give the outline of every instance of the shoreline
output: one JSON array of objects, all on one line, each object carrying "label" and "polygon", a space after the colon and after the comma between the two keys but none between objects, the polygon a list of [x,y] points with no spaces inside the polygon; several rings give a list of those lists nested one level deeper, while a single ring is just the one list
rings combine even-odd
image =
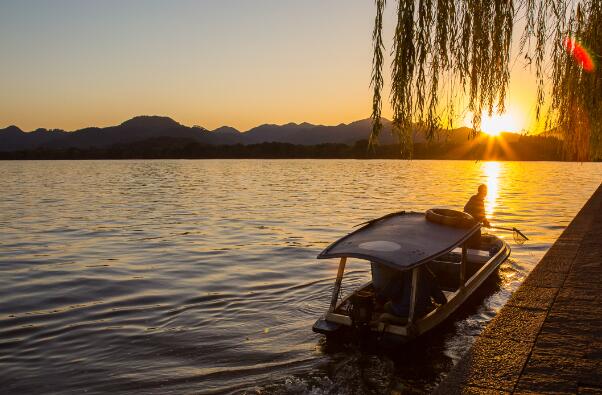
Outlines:
[{"label": "shoreline", "polygon": [[473,345],[435,390],[434,394],[521,393],[597,393],[602,390],[602,344],[599,339],[602,328],[602,294],[601,290],[602,268],[602,183],[552,246],[477,339]]}]

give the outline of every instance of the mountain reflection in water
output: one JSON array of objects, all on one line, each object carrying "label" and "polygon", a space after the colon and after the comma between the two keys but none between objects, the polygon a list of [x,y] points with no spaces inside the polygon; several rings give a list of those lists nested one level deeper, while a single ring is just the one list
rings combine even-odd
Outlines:
[{"label": "mountain reflection in water", "polygon": [[[391,389],[424,392],[436,385],[529,272],[602,180],[602,164],[445,161],[246,160],[168,161],[82,161],[0,162],[0,227],[0,389],[14,393],[128,392],[161,393],[379,393]],[[400,209],[423,211],[434,206],[460,209],[481,182],[490,187],[485,209],[496,226],[518,226],[531,240],[523,246],[514,245],[511,257],[449,322],[416,342],[405,346],[363,349],[349,342],[330,343],[310,331],[314,321],[327,307],[338,262],[316,261],[315,256],[334,240],[351,231],[354,224]],[[369,278],[369,265],[350,259],[343,289],[348,291]],[[513,235],[500,232],[508,241]]]}]

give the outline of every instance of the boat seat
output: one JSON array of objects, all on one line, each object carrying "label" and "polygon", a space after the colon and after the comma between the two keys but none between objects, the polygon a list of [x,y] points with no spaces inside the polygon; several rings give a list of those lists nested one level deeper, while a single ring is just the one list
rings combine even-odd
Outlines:
[{"label": "boat seat", "polygon": [[451,261],[439,260],[434,260],[428,263],[429,268],[435,276],[435,280],[442,291],[455,291],[460,286],[460,263]]},{"label": "boat seat", "polygon": [[467,252],[467,258],[469,262],[470,263],[483,264],[487,262],[491,257],[489,251],[478,250],[468,249]]},{"label": "boat seat", "polygon": [[[445,257],[433,260],[427,265],[431,271],[435,274],[435,278],[440,288],[445,291],[454,291],[458,289],[460,285],[461,261],[445,259],[449,256],[443,256]],[[467,271],[466,269],[467,278],[469,278],[491,259],[490,251],[468,249],[467,252]],[[457,254],[452,255],[448,258],[457,258]]]},{"label": "boat seat", "polygon": [[383,313],[379,316],[378,321],[380,322],[392,324],[396,325],[405,326],[408,322],[407,318],[401,317],[388,313]]}]

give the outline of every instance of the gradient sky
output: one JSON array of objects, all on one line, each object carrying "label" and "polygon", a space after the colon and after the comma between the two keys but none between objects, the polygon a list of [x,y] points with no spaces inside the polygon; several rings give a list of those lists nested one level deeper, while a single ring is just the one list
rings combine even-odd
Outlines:
[{"label": "gradient sky", "polygon": [[[347,122],[369,117],[371,109],[371,92],[369,86],[372,54],[371,41],[374,7],[372,0],[104,0],[100,1],[76,0],[0,0],[0,50],[2,54],[0,81],[0,128],[14,124],[27,131],[40,127],[71,130],[87,126],[107,126],[117,124],[136,115],[167,115],[186,125],[200,125],[210,129],[229,124],[243,131],[263,123],[306,122],[328,124]],[[531,79],[522,73],[515,73],[509,96],[510,111],[528,113],[532,94],[525,89],[525,83]],[[393,7],[389,5],[385,32],[389,38],[394,25]],[[387,105],[382,114],[390,116]]]}]

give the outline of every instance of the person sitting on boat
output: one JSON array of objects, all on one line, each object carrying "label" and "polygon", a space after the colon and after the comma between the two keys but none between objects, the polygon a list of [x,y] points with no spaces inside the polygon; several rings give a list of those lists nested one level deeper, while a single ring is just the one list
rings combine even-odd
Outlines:
[{"label": "person sitting on boat", "polygon": [[463,211],[469,214],[475,218],[478,222],[483,224],[485,227],[489,227],[490,223],[486,217],[484,200],[488,192],[488,187],[484,184],[479,185],[477,194],[471,196],[469,200],[464,207]]},{"label": "person sitting on boat", "polygon": [[[376,293],[377,303],[384,304],[386,312],[402,318],[408,318],[411,301],[411,292],[412,270],[400,271],[375,262],[371,262],[373,285]],[[419,317],[423,316],[433,308],[431,297],[439,304],[444,304],[447,300],[445,296],[439,287],[431,271],[426,266],[415,269],[419,271],[419,276],[416,294],[415,316]]]},{"label": "person sitting on boat", "polygon": [[[486,184],[481,184],[478,188],[477,194],[473,195],[469,200],[464,207],[464,212],[468,213],[480,223],[489,228],[490,224],[486,217],[484,200],[487,195],[488,190]],[[468,241],[468,246],[471,247],[476,248],[480,247],[481,239],[481,230],[479,229]]]}]

